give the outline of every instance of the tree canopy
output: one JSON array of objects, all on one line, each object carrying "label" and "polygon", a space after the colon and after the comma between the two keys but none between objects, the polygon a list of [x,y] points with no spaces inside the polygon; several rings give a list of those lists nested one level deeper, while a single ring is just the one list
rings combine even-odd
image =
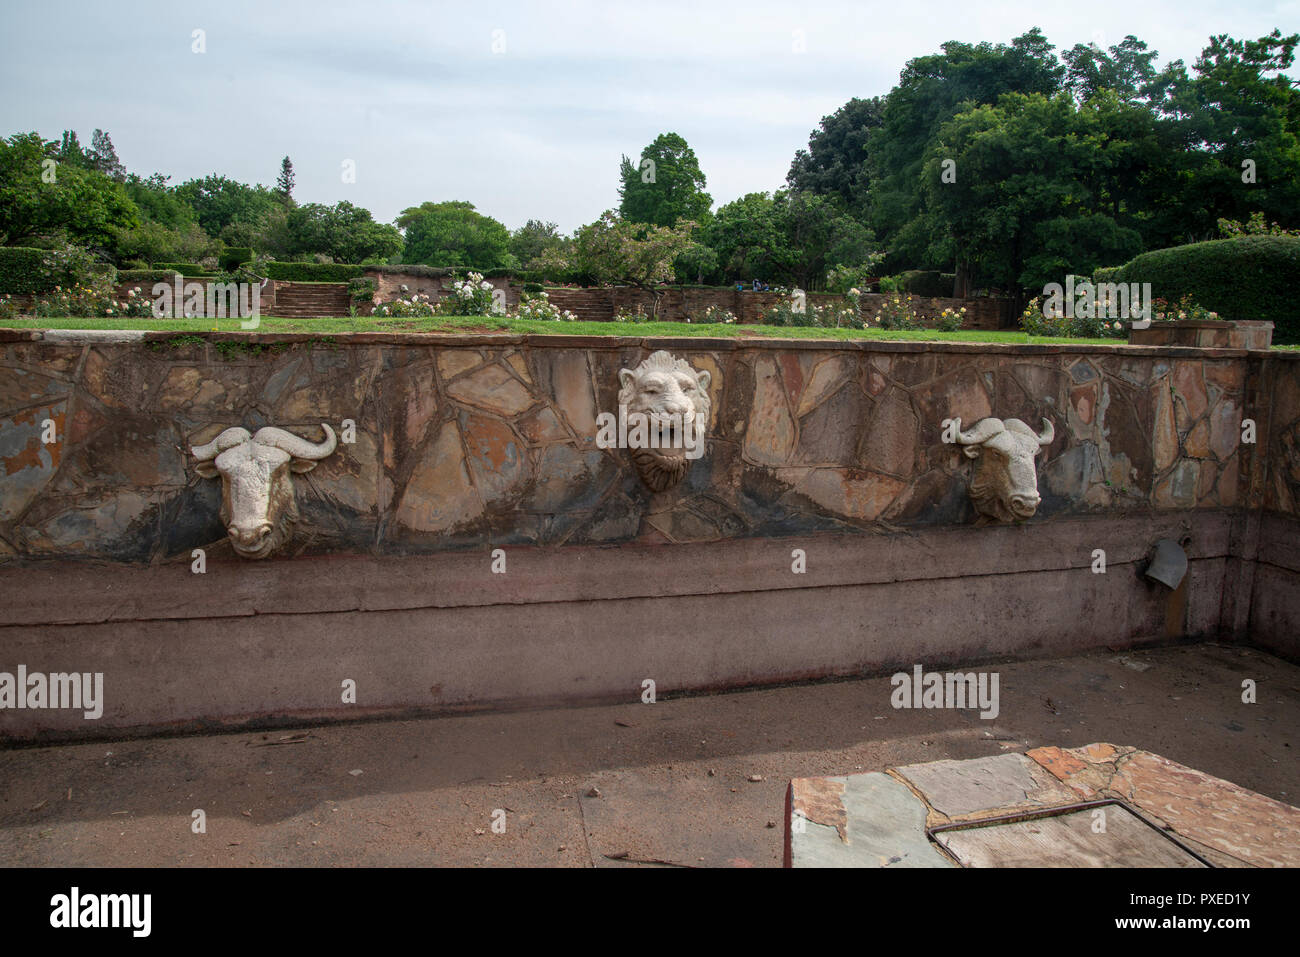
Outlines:
[{"label": "tree canopy", "polygon": [[706,179],[700,168],[697,157],[684,138],[674,132],[660,135],[641,152],[639,163],[635,165],[626,155],[622,157],[620,168],[620,215],[625,221],[660,226],[673,226],[684,220],[699,223],[708,217],[713,201],[705,190]]},{"label": "tree canopy", "polygon": [[499,221],[477,212],[473,204],[465,201],[429,202],[404,210],[395,221],[405,234],[403,261],[438,266],[465,266],[481,270],[512,267],[518,264],[510,250],[511,238],[509,231]]}]

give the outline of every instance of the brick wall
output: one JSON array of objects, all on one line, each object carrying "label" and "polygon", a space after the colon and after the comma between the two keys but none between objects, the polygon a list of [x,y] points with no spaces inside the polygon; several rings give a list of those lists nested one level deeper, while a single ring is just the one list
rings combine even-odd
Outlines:
[{"label": "brick wall", "polygon": [[[739,291],[732,288],[665,288],[658,292],[658,316],[665,321],[685,321],[688,316],[698,316],[711,306],[729,310],[742,323],[759,323],[766,312],[787,299],[788,293]],[[579,318],[609,321],[620,308],[634,309],[639,305],[647,315],[652,312],[656,296],[652,292],[631,287],[588,288],[547,288],[551,303],[578,314]],[[1010,300],[988,298],[968,299],[914,297],[912,303],[918,314],[927,319],[936,319],[945,308],[967,308],[965,328],[994,330],[1015,326],[1014,306]],[[887,297],[878,293],[861,296],[860,307],[864,317],[875,318]],[[810,306],[836,305],[844,301],[840,295],[826,293],[807,293],[805,302]]]}]

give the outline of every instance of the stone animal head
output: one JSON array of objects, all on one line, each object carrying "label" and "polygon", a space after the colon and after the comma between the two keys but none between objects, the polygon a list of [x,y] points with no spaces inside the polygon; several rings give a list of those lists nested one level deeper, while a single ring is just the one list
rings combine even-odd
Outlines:
[{"label": "stone animal head", "polygon": [[957,432],[957,440],[966,456],[978,460],[970,490],[971,497],[978,512],[990,519],[1006,522],[1032,517],[1041,500],[1037,487],[1037,476],[1034,458],[1054,439],[1054,429],[1050,420],[1043,418],[1044,432],[1036,433],[1022,421],[1015,419],[1002,420],[990,417],[982,419],[970,430],[962,432],[960,419],[953,419],[953,427]]},{"label": "stone animal head", "polygon": [[693,436],[702,446],[711,408],[708,390],[712,377],[708,371],[696,371],[683,359],[676,359],[670,353],[660,350],[652,354],[633,370],[621,369],[618,402],[629,413],[648,415],[653,427],[662,427],[667,441],[660,441],[661,448],[634,448],[629,450],[636,471],[648,488],[658,493],[673,488],[683,479],[689,466],[686,446],[691,437],[682,434],[688,420],[701,422],[701,430]]},{"label": "stone animal head", "polygon": [[314,444],[281,428],[264,427],[252,435],[245,429],[237,427],[227,428],[208,444],[192,447],[197,473],[205,478],[222,477],[222,501],[220,515],[236,553],[247,558],[264,558],[289,539],[298,515],[291,474],[309,471],[336,449],[336,437],[330,426],[322,423],[326,438],[321,444]]}]

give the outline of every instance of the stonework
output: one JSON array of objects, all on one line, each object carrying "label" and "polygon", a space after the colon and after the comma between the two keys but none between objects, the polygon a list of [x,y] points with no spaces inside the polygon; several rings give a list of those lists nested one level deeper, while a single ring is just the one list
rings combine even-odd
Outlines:
[{"label": "stonework", "polygon": [[[290,484],[300,521],[276,554],[404,554],[486,546],[685,542],[967,524],[981,515],[969,496],[970,462],[941,432],[944,417],[1051,422],[1055,438],[1042,460],[1032,524],[1081,516],[1260,506],[1296,516],[1300,489],[1300,355],[1123,346],[1029,346],[935,343],[367,334],[335,337],[148,333],[144,341],[43,341],[39,332],[9,331],[0,345],[0,561],[59,557],[134,562],[178,561],[228,538],[220,485],[194,476],[185,453],[236,424],[252,433],[269,424],[318,441],[322,421],[338,432],[346,418],[355,422],[355,439]],[[709,428],[703,451],[673,486],[655,493],[624,450],[597,447],[597,414],[617,408],[621,375],[661,348],[694,370]],[[1257,443],[1242,444],[1242,419],[1257,420]],[[56,440],[42,441],[47,421]]]}]

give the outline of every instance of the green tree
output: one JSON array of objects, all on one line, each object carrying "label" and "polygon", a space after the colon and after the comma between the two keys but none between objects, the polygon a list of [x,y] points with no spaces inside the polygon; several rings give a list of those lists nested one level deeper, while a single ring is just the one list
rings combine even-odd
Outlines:
[{"label": "green tree", "polygon": [[840,209],[836,202],[825,196],[795,191],[778,191],[774,194],[752,193],[722,207],[701,232],[701,240],[716,253],[719,273],[728,281],[748,281],[752,279],[796,285],[806,289],[820,288],[829,269],[841,265],[857,266],[871,258],[875,250],[874,238],[867,227]]},{"label": "green tree", "polygon": [[893,264],[913,265],[925,255],[925,247],[916,243],[916,229],[907,230],[921,209],[921,169],[937,130],[968,104],[992,104],[1008,92],[1051,96],[1060,91],[1065,71],[1042,32],[1036,27],[1006,45],[983,42],[975,45],[952,41],[943,44],[941,53],[908,60],[898,83],[885,98],[881,125],[872,132],[866,145],[871,188],[869,220],[879,238],[888,246]]},{"label": "green tree", "polygon": [[374,222],[371,213],[346,201],[334,205],[308,204],[288,210],[287,227],[290,245],[294,254],[322,254],[342,263],[358,263],[373,259],[386,259],[402,249],[403,239],[397,227]]},{"label": "green tree", "polygon": [[282,161],[280,172],[277,178],[275,192],[282,202],[287,204],[292,202],[292,194],[295,184],[294,168],[290,158],[286,155]]},{"label": "green tree", "polygon": [[1158,53],[1147,49],[1147,44],[1128,34],[1120,44],[1116,44],[1103,51],[1094,44],[1077,44],[1069,50],[1063,51],[1061,56],[1066,65],[1065,88],[1081,102],[1105,90],[1114,93],[1125,102],[1133,103],[1149,95],[1156,73],[1153,63]]},{"label": "green tree", "polygon": [[92,138],[92,148],[89,154],[92,167],[110,178],[123,183],[126,178],[126,171],[118,156],[108,133],[99,129],[95,129]]},{"label": "green tree", "polygon": [[[927,247],[928,266],[956,262],[967,268],[974,283],[1010,290],[1039,289],[1045,282],[1062,282],[1067,272],[1088,275],[1097,266],[1119,264],[1143,249],[1139,213],[1131,206],[1153,164],[1163,161],[1156,139],[1138,135],[1154,123],[1147,110],[1120,102],[1113,94],[1098,95],[1079,107],[1069,95],[1006,94],[997,105],[973,106],[942,126],[923,168],[924,212],[910,224],[917,244]],[[943,161],[955,161],[956,183],[942,181]]]},{"label": "green tree", "polygon": [[526,224],[513,232],[510,238],[509,250],[521,267],[527,267],[542,256],[547,250],[564,246],[567,241],[559,232],[557,223],[529,219]]},{"label": "green tree", "polygon": [[[1157,105],[1167,126],[1173,130],[1175,145],[1189,155],[1185,195],[1189,201],[1182,212],[1192,229],[1186,239],[1213,239],[1218,218],[1244,219],[1256,209],[1286,225],[1300,225],[1300,91],[1293,80],[1282,72],[1292,66],[1299,35],[1283,36],[1278,29],[1256,41],[1238,41],[1226,35],[1214,36],[1195,62],[1191,76],[1177,63],[1170,65],[1155,84],[1163,93]],[[1248,160],[1256,182],[1243,182],[1243,166]]]},{"label": "green tree", "polygon": [[[111,247],[116,229],[133,227],[139,224],[139,212],[120,184],[77,160],[77,151],[63,151],[59,144],[45,142],[38,133],[32,132],[0,140],[0,245],[25,245],[35,242],[54,243],[64,239],[83,245]],[[63,156],[70,158],[66,164],[58,159]]]},{"label": "green tree", "polygon": [[[577,230],[571,248],[566,251],[555,248],[545,251],[540,263],[541,268],[554,274],[569,274],[581,276],[598,285],[631,285],[650,290],[673,278],[673,263],[690,248],[694,223],[684,222],[671,227],[654,226],[623,220],[614,210],[606,210],[598,220]],[[653,311],[657,313],[657,294]]]},{"label": "green tree", "polygon": [[674,132],[660,135],[642,151],[639,163],[635,166],[625,154],[622,158],[620,169],[620,216],[628,222],[652,224],[658,226],[673,226],[684,219],[699,223],[707,219],[713,200],[704,190],[706,181],[694,152],[683,138]]},{"label": "green tree", "polygon": [[201,179],[193,179],[176,186],[176,194],[194,210],[200,225],[209,236],[216,238],[232,223],[255,225],[277,204],[274,194],[261,185],[250,186],[217,174],[213,174]]},{"label": "green tree", "polygon": [[818,128],[811,133],[808,149],[798,150],[785,180],[794,191],[823,195],[836,200],[847,210],[862,206],[869,189],[866,146],[870,133],[882,125],[883,100],[877,96],[869,99],[852,99],[833,114],[823,117]]},{"label": "green tree", "polygon": [[477,212],[472,203],[461,201],[429,202],[404,210],[395,221],[405,234],[404,262],[441,266],[464,266],[476,269],[512,268],[519,265],[510,251],[511,237],[505,226],[497,220]]},{"label": "green tree", "polygon": [[787,247],[784,218],[771,194],[763,192],[753,192],[722,206],[702,229],[702,241],[714,251],[721,276],[726,280],[748,280],[754,278],[775,279],[784,272],[796,254]]}]

